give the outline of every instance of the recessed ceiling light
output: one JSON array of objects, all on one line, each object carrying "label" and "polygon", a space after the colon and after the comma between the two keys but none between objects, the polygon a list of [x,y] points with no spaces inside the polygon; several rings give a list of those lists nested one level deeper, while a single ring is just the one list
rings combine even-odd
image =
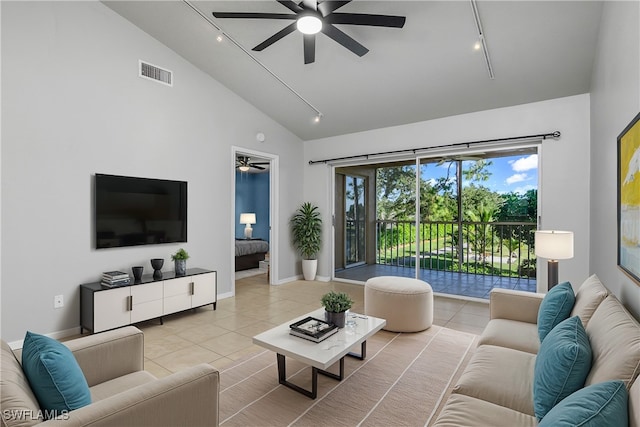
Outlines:
[{"label": "recessed ceiling light", "polygon": [[479,50],[481,49],[481,45],[480,41],[476,41],[475,45],[474,43],[474,48],[475,50]]},{"label": "recessed ceiling light", "polygon": [[316,34],[321,31],[322,27],[322,22],[317,16],[313,15],[305,15],[300,17],[297,21],[297,29],[304,34]]},{"label": "recessed ceiling light", "polygon": [[223,36],[221,33],[217,35],[216,39],[218,42],[222,42],[223,40]]}]

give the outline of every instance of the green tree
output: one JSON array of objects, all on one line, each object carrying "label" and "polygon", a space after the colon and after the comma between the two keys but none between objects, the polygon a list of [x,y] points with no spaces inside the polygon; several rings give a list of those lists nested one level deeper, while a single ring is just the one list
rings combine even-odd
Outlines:
[{"label": "green tree", "polygon": [[476,254],[481,256],[479,261],[483,262],[487,251],[487,246],[494,240],[494,228],[490,223],[495,221],[495,209],[484,205],[480,205],[474,210],[469,210],[465,213],[466,217],[472,224],[465,224],[465,235],[467,240]]}]

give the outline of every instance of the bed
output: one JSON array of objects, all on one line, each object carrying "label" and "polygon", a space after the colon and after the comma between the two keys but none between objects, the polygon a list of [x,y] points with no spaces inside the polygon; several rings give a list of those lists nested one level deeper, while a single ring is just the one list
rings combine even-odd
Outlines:
[{"label": "bed", "polygon": [[269,250],[269,245],[266,241],[258,239],[235,239],[235,271],[251,269],[259,267],[259,262],[264,260],[266,254]]}]

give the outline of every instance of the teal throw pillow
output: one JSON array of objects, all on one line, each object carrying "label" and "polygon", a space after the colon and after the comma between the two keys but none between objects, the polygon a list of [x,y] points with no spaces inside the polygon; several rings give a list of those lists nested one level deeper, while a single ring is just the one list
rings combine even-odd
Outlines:
[{"label": "teal throw pillow", "polygon": [[51,338],[27,331],[23,345],[22,354],[22,364],[23,370],[46,418],[54,418],[64,413],[91,404],[91,396],[88,385],[83,373],[71,351],[61,343]]},{"label": "teal throw pillow", "polygon": [[544,297],[539,308],[537,323],[540,342],[542,343],[548,333],[558,324],[569,317],[575,303],[575,294],[571,285],[569,282],[564,282],[553,287]]},{"label": "teal throw pillow", "polygon": [[585,381],[591,367],[592,350],[585,330],[579,317],[575,316],[561,322],[550,332],[542,343],[535,361],[533,384],[534,410],[535,415],[539,421],[557,404],[565,398],[584,386]]},{"label": "teal throw pillow", "polygon": [[613,427],[629,426],[628,415],[628,394],[625,385],[622,381],[617,380],[594,384],[579,390],[566,398],[547,413],[540,423],[538,427],[600,427],[604,426]]}]

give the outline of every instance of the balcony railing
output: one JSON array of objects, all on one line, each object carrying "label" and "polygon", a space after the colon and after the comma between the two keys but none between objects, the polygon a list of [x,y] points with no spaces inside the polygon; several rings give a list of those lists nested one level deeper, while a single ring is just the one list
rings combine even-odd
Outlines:
[{"label": "balcony railing", "polygon": [[[378,220],[376,224],[376,263],[380,264],[414,268],[417,258],[421,269],[463,272],[467,273],[499,276],[536,278],[536,261],[533,248],[536,223],[522,222],[446,222],[442,221],[421,223],[418,237],[416,242],[416,224],[410,221],[400,221]],[[350,224],[354,227],[358,224]]]}]

